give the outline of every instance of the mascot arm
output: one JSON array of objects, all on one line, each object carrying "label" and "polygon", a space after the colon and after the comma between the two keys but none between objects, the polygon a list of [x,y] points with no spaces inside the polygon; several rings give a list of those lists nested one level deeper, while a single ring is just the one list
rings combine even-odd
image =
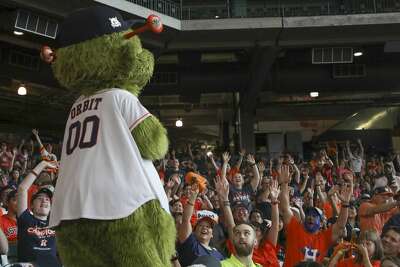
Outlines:
[{"label": "mascot arm", "polygon": [[166,130],[157,118],[153,116],[149,116],[139,124],[132,130],[132,134],[141,154],[144,159],[153,160],[162,159],[165,155],[167,153],[169,144]]}]

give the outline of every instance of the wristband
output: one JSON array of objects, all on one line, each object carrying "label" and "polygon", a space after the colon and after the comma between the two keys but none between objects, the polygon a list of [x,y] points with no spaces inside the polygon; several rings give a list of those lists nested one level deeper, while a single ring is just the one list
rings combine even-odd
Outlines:
[{"label": "wristband", "polygon": [[344,208],[349,208],[350,206],[350,204],[342,204],[341,207]]},{"label": "wristband", "polygon": [[273,205],[276,205],[280,203],[279,201],[271,201],[272,206]]},{"label": "wristband", "polygon": [[255,163],[249,165],[252,167],[256,165],[256,163]]},{"label": "wristband", "polygon": [[194,206],[194,203],[192,203],[189,201],[187,201],[187,205],[188,204],[192,206]]},{"label": "wristband", "polygon": [[31,173],[36,177],[38,177],[38,174],[33,170],[31,170],[30,173]]},{"label": "wristband", "polygon": [[230,202],[228,201],[223,201],[223,205],[226,206],[230,206]]}]

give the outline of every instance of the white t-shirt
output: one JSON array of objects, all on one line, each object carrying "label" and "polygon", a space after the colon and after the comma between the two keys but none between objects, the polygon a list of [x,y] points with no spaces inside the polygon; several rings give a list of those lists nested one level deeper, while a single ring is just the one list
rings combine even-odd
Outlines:
[{"label": "white t-shirt", "polygon": [[89,97],[80,97],[74,104],[70,112],[65,131],[59,177],[55,190],[52,209],[50,216],[50,227],[56,226],[63,220],[69,220],[83,218],[106,220],[123,218],[128,216],[149,200],[156,199],[160,201],[162,208],[169,212],[168,201],[160,180],[152,161],[143,159],[131,134],[132,129],[151,114],[144,108],[136,97],[127,91],[113,88],[98,93]]},{"label": "white t-shirt", "polygon": [[361,172],[363,161],[361,157],[357,157],[353,156],[350,159],[350,165],[353,171],[357,173]]}]

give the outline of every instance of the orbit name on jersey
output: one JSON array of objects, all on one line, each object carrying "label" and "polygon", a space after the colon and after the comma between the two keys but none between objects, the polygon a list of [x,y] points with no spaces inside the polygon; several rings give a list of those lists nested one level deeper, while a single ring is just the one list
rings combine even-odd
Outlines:
[{"label": "orbit name on jersey", "polygon": [[93,110],[97,110],[102,100],[101,96],[96,98],[90,98],[80,103],[73,106],[70,112],[70,118],[73,119],[77,116],[78,116],[86,112],[87,111]]}]

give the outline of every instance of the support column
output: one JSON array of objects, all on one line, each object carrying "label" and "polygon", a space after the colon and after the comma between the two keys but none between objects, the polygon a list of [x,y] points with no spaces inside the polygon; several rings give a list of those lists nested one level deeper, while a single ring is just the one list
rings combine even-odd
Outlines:
[{"label": "support column", "polygon": [[252,52],[252,58],[249,70],[249,77],[247,89],[241,92],[239,117],[240,129],[240,146],[250,153],[254,153],[256,149],[255,144],[254,126],[256,113],[257,102],[260,92],[267,86],[267,80],[271,77],[270,70],[279,52],[278,47],[262,47],[256,46]]}]

